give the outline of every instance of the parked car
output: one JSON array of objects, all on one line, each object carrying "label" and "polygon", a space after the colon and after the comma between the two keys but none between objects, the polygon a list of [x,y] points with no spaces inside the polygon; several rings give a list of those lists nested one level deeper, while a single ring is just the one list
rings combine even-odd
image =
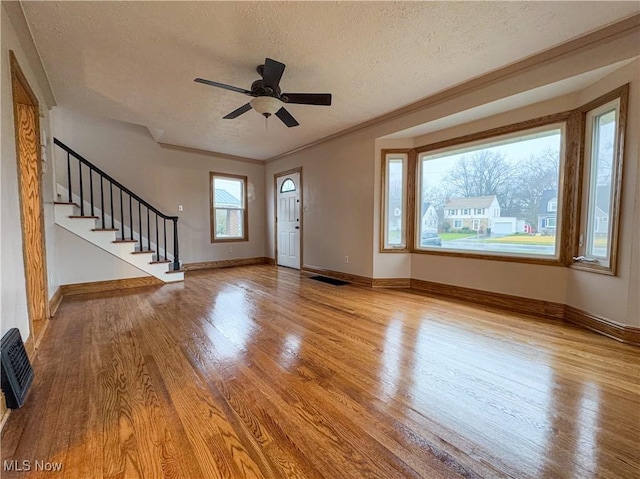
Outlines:
[{"label": "parked car", "polygon": [[442,244],[441,238],[439,237],[437,233],[431,232],[423,232],[421,238],[421,243],[420,241],[421,246],[441,246]]}]

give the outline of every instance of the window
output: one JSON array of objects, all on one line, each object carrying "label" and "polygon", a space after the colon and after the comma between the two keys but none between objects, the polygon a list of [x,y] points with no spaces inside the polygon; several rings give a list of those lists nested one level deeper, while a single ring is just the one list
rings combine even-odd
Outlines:
[{"label": "window", "polygon": [[296,190],[296,186],[294,182],[294,181],[289,178],[288,178],[283,181],[280,190],[281,193],[294,191]]},{"label": "window", "polygon": [[407,245],[406,240],[406,223],[403,219],[406,213],[407,197],[407,173],[408,155],[405,153],[390,153],[388,154],[383,154],[383,166],[382,170],[383,182],[383,217],[382,221],[383,227],[383,250],[406,250]]},{"label": "window", "polygon": [[[445,254],[449,252],[516,257],[529,257],[559,261],[560,243],[554,218],[545,223],[549,228],[535,234],[525,231],[525,225],[542,225],[541,213],[546,215],[549,198],[561,198],[560,179],[563,151],[565,122],[556,122],[527,129],[516,129],[510,134],[498,134],[440,149],[425,147],[418,157],[418,198],[426,198],[442,216],[438,231],[441,242],[419,242],[417,249]],[[444,211],[450,211],[459,209],[469,220],[444,221]],[[478,219],[473,216],[483,215],[486,208],[492,219]],[[425,231],[416,232],[416,239],[425,237]]]},{"label": "window", "polygon": [[622,141],[626,120],[621,114],[621,104],[627,101],[627,90],[623,88],[615,96],[614,100],[595,101],[596,105],[588,105],[583,109],[585,116],[584,149],[583,166],[584,170],[582,208],[578,256],[574,259],[580,267],[609,274],[615,274],[615,260],[617,249],[617,223],[620,205],[620,190],[623,146]]},{"label": "window", "polygon": [[[563,265],[603,274],[615,275],[620,214],[622,175],[629,83],[574,110],[555,114],[406,150],[396,158],[402,166],[402,204],[400,237],[409,236],[409,242],[401,242],[402,251],[533,263]],[[383,157],[383,193],[390,189],[385,174],[390,166],[388,158]],[[386,217],[383,223],[388,229],[384,241],[392,237]]]},{"label": "window", "polygon": [[211,201],[211,213],[210,217],[211,237],[211,242],[238,241],[248,241],[247,194],[247,177],[220,173],[210,173]]}]

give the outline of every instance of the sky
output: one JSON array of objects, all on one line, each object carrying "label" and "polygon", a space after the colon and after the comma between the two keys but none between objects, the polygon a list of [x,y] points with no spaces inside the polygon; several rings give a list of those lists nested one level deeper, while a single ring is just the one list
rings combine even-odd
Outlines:
[{"label": "sky", "polygon": [[425,154],[422,158],[436,157],[423,163],[423,183],[427,189],[435,186],[439,186],[445,174],[464,156],[469,156],[478,151],[486,150],[503,154],[506,160],[512,164],[516,164],[533,156],[541,154],[548,150],[559,152],[561,144],[561,129],[556,129],[515,138],[511,138],[495,146],[480,145],[462,150],[457,149],[435,154]]}]

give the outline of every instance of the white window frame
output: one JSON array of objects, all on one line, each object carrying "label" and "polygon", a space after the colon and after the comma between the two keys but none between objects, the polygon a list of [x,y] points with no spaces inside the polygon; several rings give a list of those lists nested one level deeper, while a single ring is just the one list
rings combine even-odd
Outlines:
[{"label": "white window frame", "polygon": [[[388,153],[384,155],[382,169],[383,181],[382,198],[381,196],[383,217],[382,218],[381,251],[402,251],[407,250],[407,221],[403,220],[407,217],[408,197],[407,191],[408,183],[408,172],[409,162],[407,153]],[[389,196],[389,166],[392,161],[402,161],[402,193],[400,223],[400,244],[389,244],[389,223],[394,217],[397,219],[395,212],[389,212],[389,205],[387,200]]]},{"label": "white window frame", "polygon": [[[210,217],[211,243],[248,241],[249,237],[248,228],[248,199],[247,195],[248,185],[248,180],[247,176],[228,174],[224,173],[210,172]],[[238,181],[242,183],[241,206],[236,208],[232,208],[227,206],[218,208],[215,202],[215,179]],[[242,226],[242,235],[234,236],[218,236],[216,225],[216,210],[220,210],[241,211],[240,223]]]},{"label": "white window frame", "polygon": [[453,221],[455,222],[454,223],[453,228],[462,228],[463,226],[463,221],[461,219],[457,219]]}]

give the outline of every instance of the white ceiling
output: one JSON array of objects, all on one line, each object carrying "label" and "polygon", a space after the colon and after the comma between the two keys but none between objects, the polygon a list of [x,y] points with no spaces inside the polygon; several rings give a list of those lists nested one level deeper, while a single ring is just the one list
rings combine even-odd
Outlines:
[{"label": "white ceiling", "polygon": [[[636,13],[640,12],[639,2],[132,2],[23,2],[23,7],[58,105],[95,115],[148,126],[157,141],[264,160],[363,122]],[[221,117],[247,102],[248,96],[195,83],[192,79],[200,77],[248,89],[258,77],[255,68],[266,56],[287,64],[281,84],[283,92],[332,92],[332,107],[287,105],[301,126],[288,129],[276,118],[271,118],[266,132],[263,118],[253,111],[230,121]]]}]

